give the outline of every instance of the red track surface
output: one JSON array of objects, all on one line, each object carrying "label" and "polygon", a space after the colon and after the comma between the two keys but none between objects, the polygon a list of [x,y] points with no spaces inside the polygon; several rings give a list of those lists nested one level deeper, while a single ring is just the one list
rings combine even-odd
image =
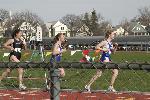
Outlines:
[{"label": "red track surface", "polygon": [[[103,92],[99,92],[101,91],[97,92],[90,93],[82,92],[61,92],[60,99],[61,100],[150,100],[150,93],[119,93]],[[37,90],[27,91],[10,90],[0,90],[0,100],[50,100],[49,93],[47,92]]]}]

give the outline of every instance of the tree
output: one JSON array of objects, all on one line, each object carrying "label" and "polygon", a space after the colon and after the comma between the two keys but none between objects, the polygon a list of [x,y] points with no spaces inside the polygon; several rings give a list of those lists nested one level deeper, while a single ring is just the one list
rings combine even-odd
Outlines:
[{"label": "tree", "polygon": [[94,9],[91,13],[93,14],[91,14],[90,25],[90,29],[94,34],[95,35],[100,35],[98,33],[98,29],[99,25],[98,22],[98,18],[95,10]]},{"label": "tree", "polygon": [[145,8],[141,8],[137,11],[139,11],[139,15],[137,17],[137,21],[138,21],[143,25],[148,26],[150,22],[150,7],[143,7]]},{"label": "tree", "polygon": [[104,36],[106,32],[108,29],[109,28],[111,28],[112,27],[109,21],[104,21],[106,20],[102,21],[99,25],[99,29],[98,27],[99,34],[98,35]]},{"label": "tree", "polygon": [[9,18],[10,18],[9,15],[9,11],[8,11],[4,9],[0,9],[0,18],[3,22],[4,21]]},{"label": "tree", "polygon": [[126,31],[130,31],[128,30],[130,25],[130,21],[127,19],[123,19],[120,23],[120,24],[124,30],[125,29]]},{"label": "tree", "polygon": [[21,12],[18,12],[12,15],[12,16],[11,24],[13,24],[17,27],[18,25],[19,27],[21,23],[22,25],[22,22],[27,22],[34,26],[35,25],[38,23],[38,24],[42,26],[44,23],[44,21],[36,14],[29,11],[25,11]]},{"label": "tree", "polygon": [[8,11],[4,9],[0,9],[0,25],[1,29],[0,33],[4,35],[5,36],[4,32],[5,33],[6,26],[5,28],[5,25],[7,21],[8,21],[10,17],[9,16],[9,11]]},{"label": "tree", "polygon": [[82,19],[82,17],[81,16],[77,16],[73,14],[67,14],[66,16],[62,17],[61,22],[62,22],[66,25],[68,25],[66,26],[70,29],[71,33],[70,31],[71,36],[74,36],[78,28],[83,24]]},{"label": "tree", "polygon": [[46,32],[47,32],[46,27],[46,25],[45,25],[43,20],[36,14],[27,10],[26,11],[18,12],[14,13],[11,17],[11,19],[9,19],[6,23],[5,27],[9,28],[7,29],[12,29],[12,30],[20,27],[20,25],[24,22],[30,23],[32,26],[33,27],[37,28],[35,27],[38,25],[39,25],[45,30],[42,30],[43,32],[44,37]]},{"label": "tree", "polygon": [[86,23],[84,24],[90,28],[90,23],[89,14],[87,13],[85,13],[83,21],[83,23]]},{"label": "tree", "polygon": [[93,35],[97,36],[99,35],[103,35],[105,30],[106,30],[107,26],[110,25],[110,22],[103,19],[105,18],[100,14],[97,15],[95,10],[93,10],[90,14],[86,12],[84,15],[77,16],[73,14],[69,14],[63,17],[62,16],[61,22],[62,22],[68,26],[68,27],[71,31],[71,36],[75,36],[74,35],[77,31],[78,29],[82,27],[83,24],[85,24],[89,29],[91,33],[95,33]]}]

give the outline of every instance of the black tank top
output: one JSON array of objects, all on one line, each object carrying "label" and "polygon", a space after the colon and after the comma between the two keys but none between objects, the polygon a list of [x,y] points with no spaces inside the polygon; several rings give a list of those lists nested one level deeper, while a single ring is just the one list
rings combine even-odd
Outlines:
[{"label": "black tank top", "polygon": [[23,44],[21,40],[19,40],[19,41],[14,38],[13,47],[14,48],[14,52],[21,53],[22,46]]}]

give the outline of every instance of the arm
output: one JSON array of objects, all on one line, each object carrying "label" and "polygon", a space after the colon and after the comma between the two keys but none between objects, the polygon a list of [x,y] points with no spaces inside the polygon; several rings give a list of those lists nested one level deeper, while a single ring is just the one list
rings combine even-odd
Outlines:
[{"label": "arm", "polygon": [[22,42],[23,46],[22,47],[25,51],[27,48],[26,43],[24,38],[20,38]]},{"label": "arm", "polygon": [[113,50],[112,48],[113,53],[115,53],[118,47],[118,44],[116,43],[113,44]]},{"label": "arm", "polygon": [[96,50],[98,50],[106,52],[108,51],[108,49],[104,49],[103,47],[106,43],[106,41],[104,41],[100,42],[97,46],[96,44]]},{"label": "arm", "polygon": [[2,45],[7,49],[13,50],[15,49],[11,46],[10,46],[14,41],[14,39],[10,39],[5,43]]}]

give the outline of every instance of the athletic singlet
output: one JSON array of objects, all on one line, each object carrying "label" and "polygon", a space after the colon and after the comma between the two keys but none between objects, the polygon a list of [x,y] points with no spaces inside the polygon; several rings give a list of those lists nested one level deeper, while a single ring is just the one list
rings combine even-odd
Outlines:
[{"label": "athletic singlet", "polygon": [[10,52],[10,57],[13,55],[17,57],[18,60],[20,60],[21,56],[21,52],[22,46],[23,44],[21,40],[19,40],[19,41],[14,38],[14,41],[12,45],[14,49],[14,50]]},{"label": "athletic singlet", "polygon": [[109,50],[107,51],[109,52],[104,52],[103,50],[102,55],[101,57],[100,60],[102,63],[103,61],[109,59],[107,60],[111,61],[110,54],[111,56],[113,46],[111,42],[110,44],[107,40],[107,44],[103,47]]},{"label": "athletic singlet", "polygon": [[[50,63],[53,64],[53,62],[60,62],[61,60],[61,54],[53,55],[53,53],[50,59]],[[62,52],[60,51],[62,51],[62,47],[59,45],[58,51]]]}]

